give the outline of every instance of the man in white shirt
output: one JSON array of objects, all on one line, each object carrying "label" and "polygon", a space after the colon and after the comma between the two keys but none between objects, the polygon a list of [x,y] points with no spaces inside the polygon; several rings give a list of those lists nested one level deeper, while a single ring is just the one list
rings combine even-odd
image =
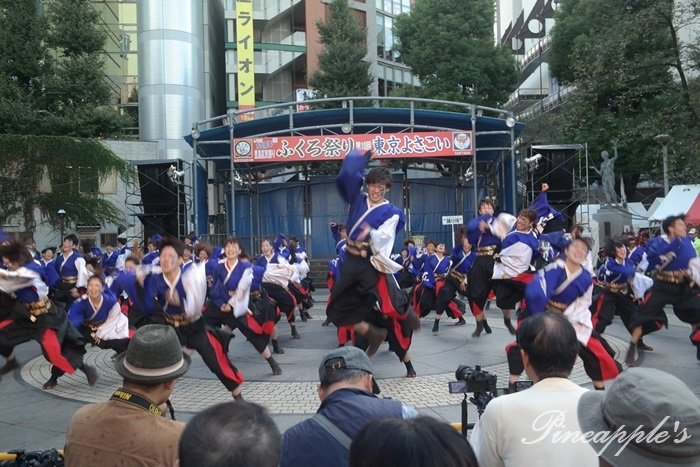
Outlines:
[{"label": "man in white shirt", "polygon": [[562,314],[545,312],[529,318],[521,323],[516,336],[520,346],[526,373],[535,384],[527,390],[492,399],[475,429],[476,435],[472,441],[480,465],[493,467],[498,466],[546,465],[586,467],[598,465],[596,453],[586,442],[571,439],[581,437],[577,413],[578,400],[587,390],[568,380],[580,347],[573,327]]}]

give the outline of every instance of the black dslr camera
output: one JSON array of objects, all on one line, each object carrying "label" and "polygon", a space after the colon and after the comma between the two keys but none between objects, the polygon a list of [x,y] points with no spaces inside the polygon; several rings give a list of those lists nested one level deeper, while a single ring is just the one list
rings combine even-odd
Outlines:
[{"label": "black dslr camera", "polygon": [[458,381],[449,382],[449,392],[454,394],[463,393],[485,393],[490,392],[494,394],[497,392],[496,386],[497,382],[497,375],[486,371],[482,370],[480,365],[476,365],[474,369],[466,365],[460,365],[455,372],[455,376]]}]

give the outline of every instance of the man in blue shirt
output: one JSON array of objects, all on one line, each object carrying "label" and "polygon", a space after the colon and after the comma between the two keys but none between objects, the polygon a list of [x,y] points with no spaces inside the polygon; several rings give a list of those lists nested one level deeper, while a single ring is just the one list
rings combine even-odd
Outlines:
[{"label": "man in blue shirt", "polygon": [[308,467],[347,467],[349,462],[349,447],[351,442],[366,425],[374,420],[386,418],[412,418],[418,415],[416,410],[397,401],[378,397],[379,389],[373,377],[373,370],[368,357],[364,352],[355,347],[348,346],[336,349],[324,357],[319,368],[320,383],[317,391],[322,404],[315,416],[299,423],[286,431],[282,439],[282,454],[281,467],[303,466]]}]

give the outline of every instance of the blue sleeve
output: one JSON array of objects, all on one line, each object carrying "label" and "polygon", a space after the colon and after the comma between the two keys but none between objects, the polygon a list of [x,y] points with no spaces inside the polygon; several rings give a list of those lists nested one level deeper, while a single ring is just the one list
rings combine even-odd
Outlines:
[{"label": "blue sleeve", "polygon": [[528,315],[535,315],[540,313],[546,311],[549,297],[549,292],[547,282],[545,279],[545,270],[541,269],[538,273],[536,278],[527,285],[525,291],[525,298]]},{"label": "blue sleeve", "polygon": [[216,279],[214,283],[210,292],[210,297],[217,309],[220,309],[222,305],[228,301],[227,293],[224,285],[221,280]]},{"label": "blue sleeve", "polygon": [[551,206],[548,202],[547,192],[540,192],[536,198],[533,201],[529,207],[531,209],[536,213],[538,220],[538,224],[540,221],[544,221],[555,218],[561,218],[562,214],[558,211],[551,207]]},{"label": "blue sleeve", "polygon": [[361,193],[364,175],[364,170],[369,161],[369,156],[357,150],[352,150],[344,159],[336,181],[337,187],[341,196],[347,204],[352,204]]},{"label": "blue sleeve", "polygon": [[476,217],[467,223],[466,230],[467,238],[472,247],[476,249],[481,233],[479,226],[481,219],[480,217]]},{"label": "blue sleeve", "polygon": [[341,240],[340,235],[340,234],[337,223],[332,223],[330,227],[333,239],[336,244]]},{"label": "blue sleeve", "polygon": [[453,266],[457,264],[461,259],[462,255],[460,255],[461,249],[462,251],[462,245],[458,244],[453,247],[450,258]]},{"label": "blue sleeve", "polygon": [[157,283],[157,277],[150,273],[144,280],[144,285],[142,288],[137,282],[137,291],[143,293],[136,293],[137,297],[129,298],[140,304],[137,308],[141,313],[147,316],[150,316],[157,300],[156,296],[158,292]]},{"label": "blue sleeve", "polygon": [[659,237],[655,237],[648,242],[646,249],[647,255],[647,259],[649,263],[647,271],[652,271],[659,265],[661,261],[659,257],[669,252],[672,248],[672,244],[666,242],[663,238]]},{"label": "blue sleeve", "polygon": [[74,301],[69,309],[68,314],[68,321],[77,329],[81,329],[84,318],[82,311],[82,306],[83,298],[78,300]]},{"label": "blue sleeve", "polygon": [[279,234],[275,239],[272,244],[272,247],[276,254],[277,253],[279,252],[279,249],[283,242],[286,238],[283,234]]},{"label": "blue sleeve", "polygon": [[55,268],[50,265],[48,267],[44,267],[44,271],[46,283],[49,288],[54,288],[60,279],[59,275]]}]

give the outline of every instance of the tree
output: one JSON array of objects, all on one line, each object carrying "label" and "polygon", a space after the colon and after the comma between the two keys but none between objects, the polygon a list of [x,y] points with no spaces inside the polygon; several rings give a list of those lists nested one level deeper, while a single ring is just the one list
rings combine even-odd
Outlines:
[{"label": "tree", "polygon": [[[19,2],[12,0],[0,0],[0,134],[0,221],[5,223],[11,218],[22,218],[28,231],[35,228],[34,212],[38,211],[43,220],[54,226],[59,223],[55,216],[57,207],[71,207],[72,221],[88,224],[122,221],[120,211],[96,193],[86,192],[81,186],[90,178],[94,183],[115,172],[125,180],[132,176],[126,163],[93,138],[116,135],[130,122],[110,102],[110,92],[105,82],[101,54],[106,37],[97,25],[98,17],[89,0],[48,0],[44,2],[45,12],[39,9],[40,2]],[[51,185],[50,194],[37,190],[44,175]]]},{"label": "tree", "polygon": [[[112,203],[96,196],[96,187],[109,175],[115,173],[125,180],[130,180],[134,175],[127,162],[117,157],[97,140],[58,136],[10,135],[0,135],[0,224],[5,224],[13,218],[22,218],[26,230],[33,231],[37,225],[33,213],[38,210],[41,218],[54,227],[61,224],[56,212],[62,208],[68,212],[68,220],[94,226],[103,222],[119,222],[122,216],[120,211]],[[71,154],[68,159],[63,154]]]},{"label": "tree", "polygon": [[318,97],[368,96],[373,77],[369,71],[370,64],[364,60],[366,53],[366,33],[349,7],[346,0],[334,0],[330,6],[330,11],[327,23],[317,22],[316,26],[319,31],[324,49],[319,56],[319,71],[310,78],[309,83],[316,91]]},{"label": "tree", "polygon": [[512,55],[503,47],[494,45],[493,32],[494,16],[494,2],[490,0],[422,0],[415,3],[411,13],[399,15],[393,24],[398,38],[398,49],[403,60],[421,80],[421,97],[497,106],[503,104],[517,85],[516,63]]},{"label": "tree", "polygon": [[675,154],[675,161],[685,165],[687,176],[698,170],[684,161],[686,157],[692,155],[691,160],[698,156],[697,113],[691,94],[692,89],[686,77],[683,46],[678,39],[677,27],[681,10],[670,0],[571,0],[562,3],[556,19],[549,62],[552,73],[563,83],[575,86],[577,91],[564,104],[557,123],[568,140],[587,142],[595,161],[600,151],[611,148],[610,139],[617,138],[620,142],[620,156],[615,168],[624,175],[626,188],[633,193],[641,174],[652,172],[660,174],[659,148],[652,139],[659,133],[670,133],[676,141],[675,148],[683,148],[683,156]]}]

